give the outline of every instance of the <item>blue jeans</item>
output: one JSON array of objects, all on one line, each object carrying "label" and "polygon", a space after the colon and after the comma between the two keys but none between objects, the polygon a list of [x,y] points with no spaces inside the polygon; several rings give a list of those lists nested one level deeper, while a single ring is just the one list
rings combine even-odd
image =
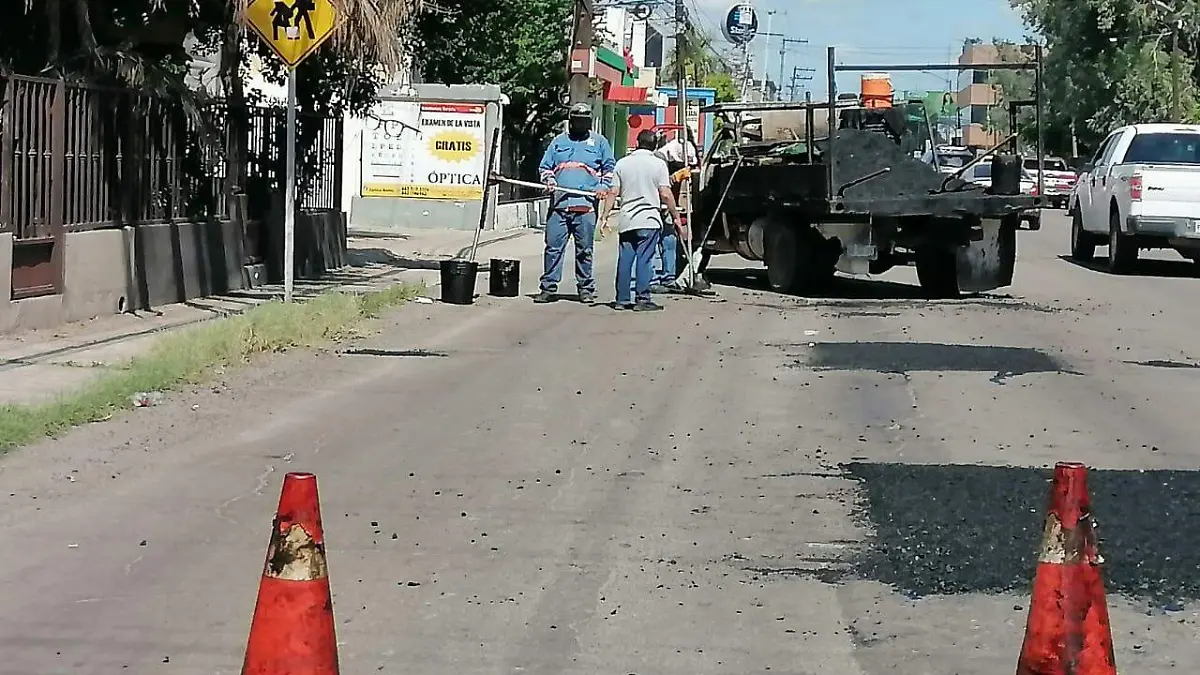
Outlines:
[{"label": "blue jeans", "polygon": [[595,282],[593,272],[593,253],[596,223],[596,212],[577,213],[555,210],[550,212],[547,219],[545,239],[544,272],[540,280],[540,290],[551,293],[556,292],[562,276],[567,240],[573,237],[575,245],[575,263],[577,290],[581,293],[595,293]]},{"label": "blue jeans", "polygon": [[659,232],[651,264],[651,286],[657,285],[670,286],[674,284],[678,278],[677,261],[677,247],[679,243],[679,236],[672,226],[668,225]]},{"label": "blue jeans", "polygon": [[[661,250],[663,230],[654,229],[654,235],[655,239],[650,259],[649,278],[649,284],[651,287],[659,283],[658,278],[658,271],[662,258]],[[636,294],[636,287],[638,276],[635,268],[634,273],[630,281],[630,291],[631,295]]]},{"label": "blue jeans", "polygon": [[647,228],[620,233],[619,238],[619,253],[616,277],[616,301],[618,305],[629,305],[633,281],[632,276],[636,279],[636,302],[649,302],[651,298],[650,291],[652,273],[652,259],[659,232],[658,228],[651,229]]},{"label": "blue jeans", "polygon": [[662,230],[660,240],[661,264],[657,278],[657,283],[663,285],[673,285],[678,276],[677,265],[677,248],[679,244],[679,237],[673,226],[668,226]]}]

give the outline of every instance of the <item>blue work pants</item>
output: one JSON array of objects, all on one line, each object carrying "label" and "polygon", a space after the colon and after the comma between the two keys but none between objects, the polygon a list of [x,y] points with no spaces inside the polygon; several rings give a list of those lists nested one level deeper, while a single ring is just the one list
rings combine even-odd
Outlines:
[{"label": "blue work pants", "polygon": [[653,273],[652,268],[652,260],[660,230],[656,227],[622,232],[619,236],[619,252],[616,279],[616,301],[618,305],[630,305],[631,285],[636,281],[635,300],[640,303],[649,302],[651,298],[650,287]]},{"label": "blue work pants", "polygon": [[596,211],[576,212],[553,210],[548,214],[545,236],[544,273],[540,280],[540,291],[552,293],[556,292],[562,277],[567,240],[574,238],[575,248],[575,263],[577,291],[595,294],[595,283],[593,271],[593,256],[596,222]]},{"label": "blue work pants", "polygon": [[677,248],[680,242],[678,235],[673,225],[668,225],[662,229],[659,248],[661,259],[661,265],[658,272],[657,279],[658,284],[666,286],[674,284],[678,276],[677,263],[678,255]]}]

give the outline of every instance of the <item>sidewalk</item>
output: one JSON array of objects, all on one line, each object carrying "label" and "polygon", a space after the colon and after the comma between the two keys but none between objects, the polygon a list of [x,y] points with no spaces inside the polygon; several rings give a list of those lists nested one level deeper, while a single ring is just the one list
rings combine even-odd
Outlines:
[{"label": "sidewalk", "polygon": [[[0,336],[0,405],[35,403],[78,387],[102,369],[119,366],[147,350],[162,335],[214,319],[238,314],[265,302],[283,297],[283,285],[270,285],[229,295],[196,299],[189,302],[164,306],[152,311],[109,316],[44,330]],[[402,282],[423,283],[432,290],[426,296],[437,298],[439,260],[468,255],[474,232],[454,231],[416,230],[390,237],[350,237],[349,266],[318,281],[296,280],[295,295],[301,300],[335,289],[362,292],[381,289]],[[477,256],[485,273],[489,257],[521,258],[523,268],[542,255],[542,236],[540,230],[526,229],[483,233]],[[479,284],[486,290],[487,276],[481,273]]]}]

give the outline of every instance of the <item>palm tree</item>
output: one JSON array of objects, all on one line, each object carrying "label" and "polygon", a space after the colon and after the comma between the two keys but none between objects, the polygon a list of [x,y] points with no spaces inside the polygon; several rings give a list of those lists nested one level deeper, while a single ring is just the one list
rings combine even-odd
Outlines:
[{"label": "palm tree", "polygon": [[664,65],[663,72],[670,82],[677,82],[680,78],[681,65],[690,82],[704,82],[711,75],[721,70],[722,65],[713,53],[710,38],[690,22],[685,29],[682,56],[678,48],[671,51]]}]

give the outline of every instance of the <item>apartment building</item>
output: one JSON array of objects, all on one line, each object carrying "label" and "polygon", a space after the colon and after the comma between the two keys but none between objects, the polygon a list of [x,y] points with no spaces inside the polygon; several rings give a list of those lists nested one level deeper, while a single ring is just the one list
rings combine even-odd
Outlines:
[{"label": "apartment building", "polygon": [[[1001,103],[1001,97],[992,82],[992,75],[987,69],[973,69],[960,70],[957,99],[961,119],[963,144],[972,147],[983,148],[990,147],[1001,140],[999,134],[988,129],[989,115],[1008,114],[995,108]],[[999,47],[993,44],[966,44],[957,62],[966,66],[980,64],[1003,63],[1032,59],[1031,46]]]}]

